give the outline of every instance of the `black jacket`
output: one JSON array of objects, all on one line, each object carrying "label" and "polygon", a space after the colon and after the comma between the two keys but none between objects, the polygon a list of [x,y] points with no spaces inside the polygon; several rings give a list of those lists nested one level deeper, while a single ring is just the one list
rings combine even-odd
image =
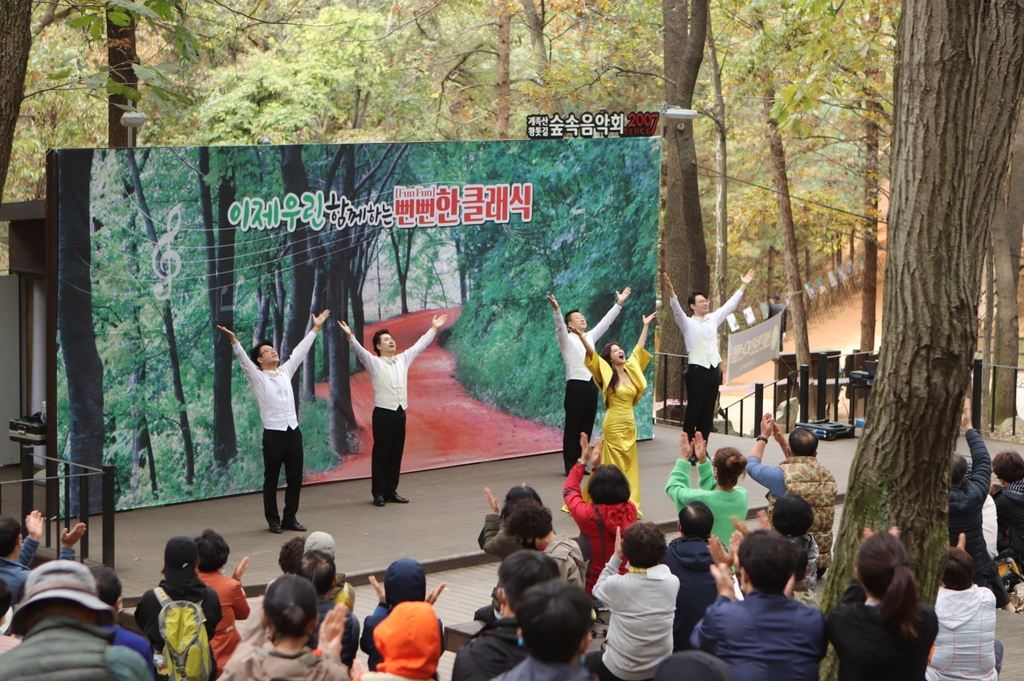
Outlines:
[{"label": "black jacket", "polygon": [[[209,640],[213,639],[216,627],[222,617],[221,606],[216,591],[207,587],[197,576],[184,583],[170,583],[166,579],[161,581],[159,586],[164,589],[171,599],[201,603],[205,619],[205,626]],[[160,602],[152,589],[145,592],[135,610],[135,620],[153,646],[154,651],[163,652],[164,642],[159,629]]]},{"label": "black jacket", "polygon": [[707,542],[697,537],[682,536],[672,541],[668,547],[664,562],[679,580],[673,631],[674,650],[678,651],[691,649],[689,639],[694,626],[702,619],[706,610],[717,598],[717,588],[715,580],[709,571],[713,560],[710,555]]},{"label": "black jacket", "polygon": [[997,511],[998,525],[997,547],[999,551],[1010,549],[1020,558],[1024,558],[1024,494],[1011,490],[1005,490],[996,495],[994,499]]},{"label": "black jacket", "polygon": [[989,586],[996,567],[987,551],[982,528],[982,508],[989,491],[991,480],[991,460],[985,444],[977,431],[972,428],[967,430],[965,436],[971,452],[972,468],[964,483],[959,486],[951,486],[949,498],[949,541],[951,546],[957,545],[959,533],[965,533],[967,541],[966,549],[973,559],[975,567],[975,583],[981,586]]},{"label": "black jacket", "polygon": [[[384,584],[386,603],[380,603],[371,614],[365,618],[360,639],[360,649],[368,656],[367,665],[370,671],[375,671],[378,664],[382,661],[382,657],[376,647],[373,635],[376,626],[385,619],[396,605],[409,601],[424,601],[426,597],[426,578],[424,569],[420,563],[412,559],[404,558],[395,561],[390,565],[385,575]],[[443,627],[440,620],[437,621],[441,629],[443,641]]]},{"label": "black jacket", "polygon": [[502,618],[488,624],[460,648],[456,656],[452,673],[452,681],[487,681],[512,669],[527,657],[526,648],[519,645],[518,626],[515,618]]},{"label": "black jacket", "polygon": [[[358,620],[350,610],[347,614],[342,639],[341,661],[347,667],[351,667],[358,650],[360,627]],[[316,628],[310,633],[308,645],[311,649],[319,648],[319,625],[322,624],[327,615],[336,605],[331,599],[323,597],[317,597],[317,607],[319,622]]]}]

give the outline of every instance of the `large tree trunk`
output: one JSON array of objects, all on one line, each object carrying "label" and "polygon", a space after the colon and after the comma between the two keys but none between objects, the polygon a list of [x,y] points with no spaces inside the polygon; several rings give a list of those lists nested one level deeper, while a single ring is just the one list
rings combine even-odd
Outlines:
[{"label": "large tree trunk", "polygon": [[791,326],[796,345],[797,362],[801,365],[810,363],[810,356],[806,304],[799,267],[799,255],[789,191],[787,166],[784,147],[778,128],[778,122],[771,114],[774,97],[774,90],[770,88],[764,99],[764,108],[766,123],[766,137],[769,147],[771,167],[779,218],[780,229],[783,243],[787,286],[790,293],[789,302]]},{"label": "large tree trunk", "polygon": [[23,93],[27,63],[32,43],[31,26],[32,3],[28,0],[0,0],[0,200],[3,200],[4,190]]},{"label": "large tree trunk", "polygon": [[[549,60],[544,30],[546,21],[545,14],[545,6],[542,0],[539,10],[534,0],[521,0],[524,16],[529,32],[531,44],[535,57],[538,77],[543,83],[547,84]],[[550,103],[551,113],[564,113],[563,100],[557,96],[550,96]]]},{"label": "large tree trunk", "polygon": [[[285,361],[291,356],[291,352],[301,341],[306,334],[310,321],[314,273],[312,259],[312,233],[308,226],[300,220],[290,237],[291,257],[292,288],[285,325],[284,336],[281,343],[281,356]],[[302,146],[290,145],[281,148],[281,167],[285,191],[301,197],[304,192],[309,191],[309,182],[302,156]],[[300,383],[300,376],[297,371],[292,379],[293,390],[297,414],[299,409]]]},{"label": "large tree trunk", "polygon": [[[859,347],[861,351],[872,352],[875,346],[878,268],[878,217],[880,164],[879,159],[879,127],[877,117],[881,116],[881,107],[876,98],[870,98],[865,103],[866,113],[864,128],[865,142],[864,195],[863,208],[865,217],[861,230],[864,241],[864,265],[861,286],[861,338]],[[853,257],[851,248],[851,263]]]},{"label": "large tree trunk", "polygon": [[[715,208],[716,230],[716,253],[713,288],[714,294],[713,300],[716,307],[723,306],[731,294],[728,279],[728,179],[726,113],[722,89],[721,72],[711,23],[709,19],[707,31],[707,42],[714,100],[713,112],[716,134],[715,156],[716,160],[716,204]],[[719,351],[724,358],[727,354],[728,338],[727,327],[723,324],[719,328]]]},{"label": "large tree trunk", "polygon": [[923,600],[933,601],[947,553],[950,458],[959,432],[959,418],[976,344],[976,316],[982,261],[995,204],[1006,172],[1009,149],[1024,87],[1024,3],[1008,0],[977,3],[954,0],[904,0],[901,16],[895,76],[895,120],[891,167],[892,187],[880,362],[864,429],[852,467],[837,548],[822,607],[828,611],[853,576],[853,561],[865,526],[878,530],[897,525],[908,548]]},{"label": "large tree trunk", "polygon": [[[685,298],[694,290],[709,292],[710,277],[700,201],[692,121],[677,121],[666,118],[664,123],[665,137],[665,209],[663,225],[661,261],[685,307]],[[691,108],[694,88],[703,58],[709,18],[708,0],[662,0],[664,28],[665,94],[667,105]],[[681,332],[666,314],[666,323],[661,324],[661,350],[667,353],[685,355],[686,351]],[[673,369],[668,375],[667,396],[679,395],[679,373]]]},{"label": "large tree trunk", "polygon": [[510,66],[511,14],[506,0],[498,0],[498,33],[496,63],[495,96],[495,139],[508,139],[508,134],[510,114]]},{"label": "large tree trunk", "polygon": [[[991,233],[994,271],[998,292],[998,299],[996,316],[994,364],[998,367],[1017,367],[1020,363],[1019,353],[1018,290],[1024,217],[1024,112],[1019,117],[1005,190],[997,198]],[[997,428],[1005,419],[1016,416],[1016,387],[1017,371],[1013,368],[995,368],[994,422]]]},{"label": "large tree trunk", "polygon": [[[127,26],[118,26],[107,18],[107,44],[109,75],[110,79],[117,83],[138,90],[138,79],[132,66],[139,62],[136,50],[136,23],[133,17]],[[120,120],[125,111],[124,107],[135,104],[122,94],[108,94],[108,146],[115,148],[128,147],[128,129],[120,124]],[[110,5],[107,9],[108,16],[111,11],[121,12],[122,8]]]}]

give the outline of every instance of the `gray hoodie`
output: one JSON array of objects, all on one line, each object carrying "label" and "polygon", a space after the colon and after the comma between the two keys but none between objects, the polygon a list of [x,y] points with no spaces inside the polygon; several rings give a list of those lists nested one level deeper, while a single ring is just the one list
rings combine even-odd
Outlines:
[{"label": "gray hoodie", "polygon": [[995,638],[995,597],[989,589],[972,584],[969,589],[958,591],[940,587],[935,604],[935,609],[939,626],[932,656],[926,671],[926,680],[931,681],[951,681],[955,680],[996,681],[994,642]]}]

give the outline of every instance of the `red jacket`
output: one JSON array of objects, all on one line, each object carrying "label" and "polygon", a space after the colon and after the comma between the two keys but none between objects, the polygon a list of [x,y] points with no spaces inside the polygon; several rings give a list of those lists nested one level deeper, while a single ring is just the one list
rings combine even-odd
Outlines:
[{"label": "red jacket", "polygon": [[[637,510],[632,501],[615,504],[604,504],[588,503],[582,498],[581,487],[582,478],[585,470],[583,464],[577,463],[570,472],[563,488],[563,495],[568,508],[581,533],[590,541],[591,555],[586,584],[586,590],[589,594],[608,560],[614,553],[616,529],[623,531],[637,521]],[[627,568],[624,562],[619,574],[625,574]]]}]

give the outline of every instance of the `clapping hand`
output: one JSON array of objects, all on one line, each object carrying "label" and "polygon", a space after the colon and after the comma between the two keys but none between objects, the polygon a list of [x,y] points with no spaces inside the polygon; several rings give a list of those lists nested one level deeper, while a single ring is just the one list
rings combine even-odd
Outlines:
[{"label": "clapping hand", "polygon": [[37,541],[41,538],[45,527],[45,519],[39,510],[34,510],[25,517],[24,526],[27,532],[28,537]]},{"label": "clapping hand", "polygon": [[694,435],[694,453],[699,464],[705,463],[707,456],[707,445],[701,432],[696,431]]},{"label": "clapping hand", "polygon": [[87,524],[80,522],[70,529],[66,528],[62,529],[61,542],[64,547],[73,548],[85,533],[87,529]]},{"label": "clapping hand", "polygon": [[484,490],[486,498],[492,513],[498,515],[500,514],[500,508],[498,500],[494,496],[489,488],[485,487]]},{"label": "clapping hand", "polygon": [[613,555],[621,561],[623,558],[622,544],[621,531],[621,527],[616,527],[616,537]]},{"label": "clapping hand", "polygon": [[240,581],[245,572],[246,571],[250,561],[250,556],[245,556],[235,567],[232,574],[232,578],[238,581]]},{"label": "clapping hand", "polygon": [[344,629],[347,616],[347,607],[343,604],[336,604],[324,617],[319,629],[319,646],[322,652],[326,655],[340,656]]},{"label": "clapping hand", "polygon": [[426,595],[425,601],[432,605],[436,602],[440,595],[446,588],[446,582],[442,582],[438,585]]}]

